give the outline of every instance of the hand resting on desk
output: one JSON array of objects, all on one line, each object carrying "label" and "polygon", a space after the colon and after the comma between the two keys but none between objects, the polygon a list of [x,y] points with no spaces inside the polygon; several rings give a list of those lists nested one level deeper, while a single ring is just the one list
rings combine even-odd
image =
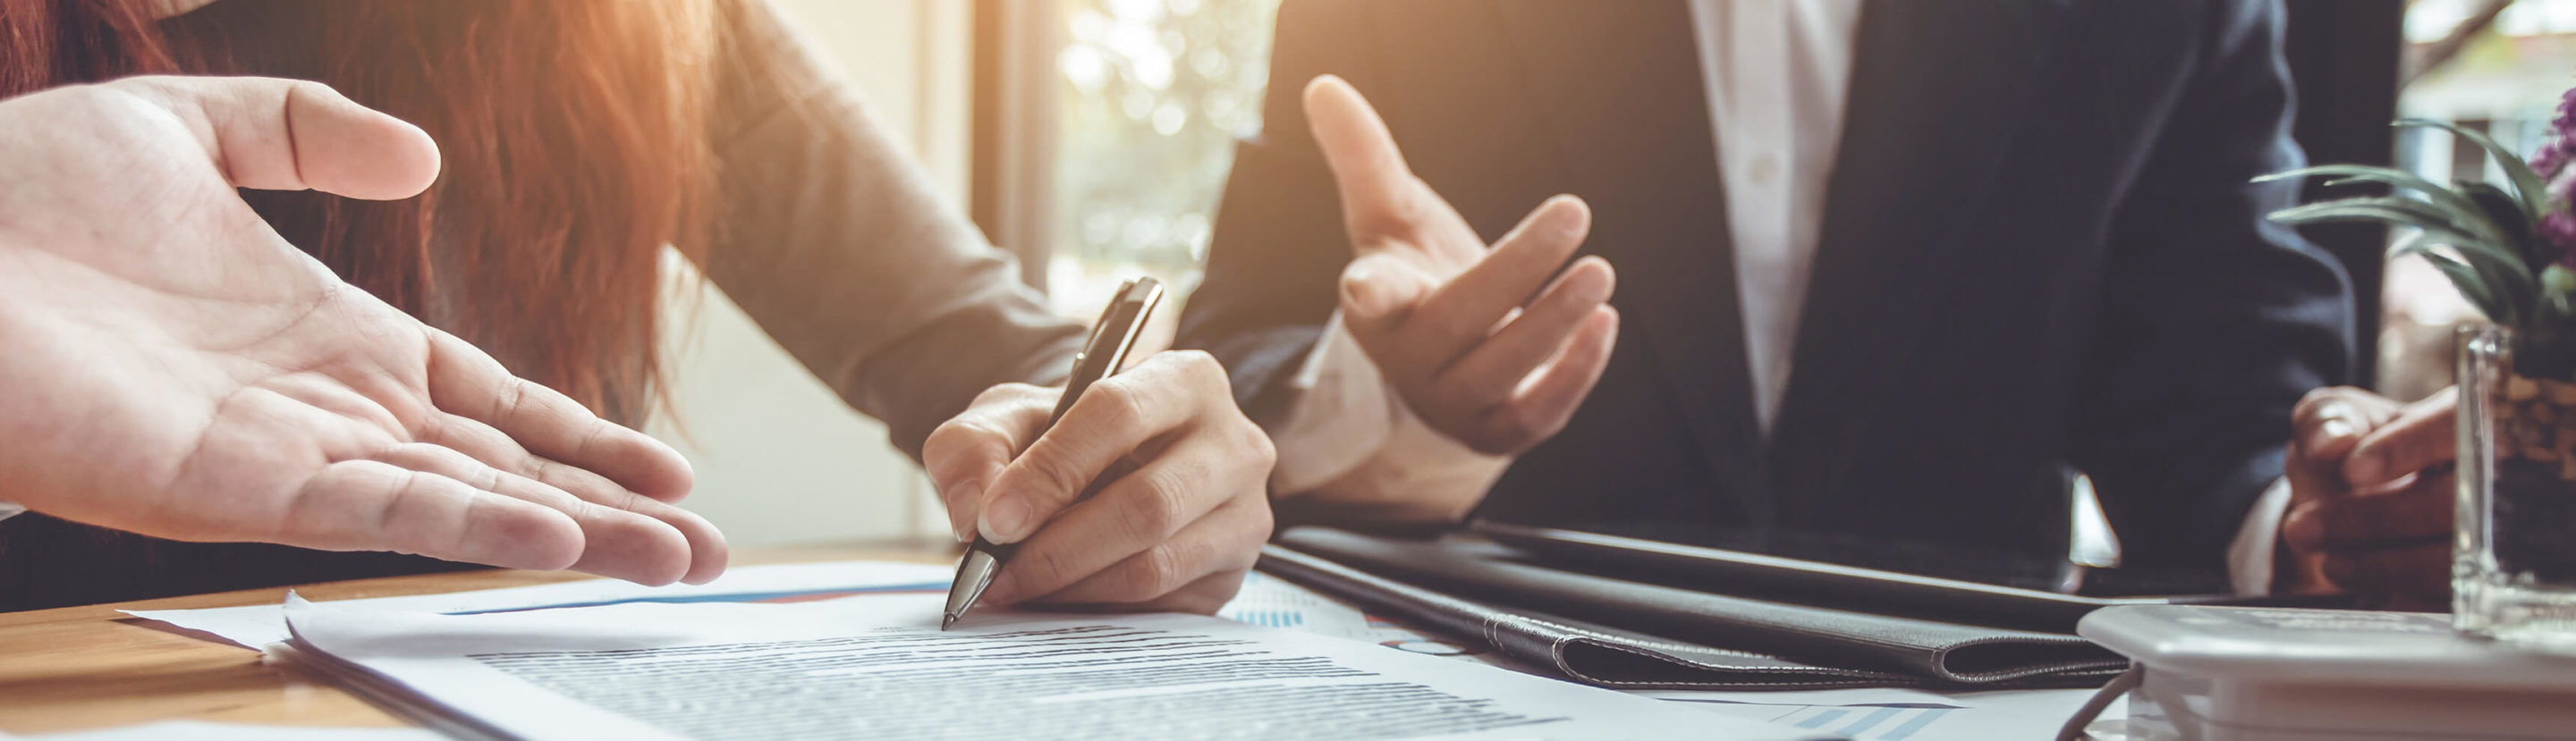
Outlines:
[{"label": "hand resting on desk", "polygon": [[2442,609],[2448,602],[2455,498],[2454,485],[2456,388],[2407,406],[2360,389],[2338,387],[2313,391],[2296,407],[2287,476],[2293,495],[2279,532],[2289,568],[2276,570],[2275,591],[2346,591],[2360,596],[2370,603],[2401,609]]},{"label": "hand resting on desk", "polygon": [[361,199],[405,199],[427,188],[440,168],[436,145],[417,128],[357,105],[322,85],[270,79],[148,77],[50,90],[0,102],[0,229],[0,405],[0,497],[60,518],[177,540],[267,542],[330,550],[391,550],[506,567],[579,570],[646,583],[711,580],[725,566],[726,544],[710,524],[667,503],[689,493],[692,472],[677,452],[639,433],[602,421],[565,396],[514,376],[488,355],[347,284],[271,230],[233,188],[314,189]]}]

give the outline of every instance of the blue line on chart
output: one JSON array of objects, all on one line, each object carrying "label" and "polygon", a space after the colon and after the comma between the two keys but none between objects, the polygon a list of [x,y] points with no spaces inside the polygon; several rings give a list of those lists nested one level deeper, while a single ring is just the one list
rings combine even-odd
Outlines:
[{"label": "blue line on chart", "polygon": [[466,615],[636,603],[668,603],[755,602],[822,595],[932,591],[944,590],[950,585],[942,583],[931,583],[756,592],[639,597],[619,599],[466,611],[447,613],[453,615]]}]

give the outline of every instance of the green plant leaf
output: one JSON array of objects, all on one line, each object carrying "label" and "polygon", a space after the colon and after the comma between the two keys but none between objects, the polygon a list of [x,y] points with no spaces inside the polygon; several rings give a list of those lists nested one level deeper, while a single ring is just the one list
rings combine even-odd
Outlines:
[{"label": "green plant leaf", "polygon": [[2508,326],[2516,326],[2511,308],[2499,302],[2475,269],[2448,256],[2416,246],[2408,254],[2418,254],[2437,270],[2445,275],[2459,292],[2491,321]]},{"label": "green plant leaf", "polygon": [[2269,217],[2275,221],[2297,225],[2338,222],[2382,222],[2397,225],[2457,232],[2464,238],[2475,238],[2467,230],[2454,225],[2453,219],[2441,214],[2385,203],[2386,197],[2376,198],[2353,198],[2309,204],[2273,212]]},{"label": "green plant leaf", "polygon": [[2461,193],[2440,184],[2405,171],[2382,167],[2355,165],[2320,165],[2255,178],[2252,182],[2260,183],[2312,177],[2333,177],[2338,179],[2325,182],[2328,188],[2364,182],[2373,182],[2388,185],[2395,189],[2410,190],[2424,195],[2435,202],[2472,213],[2482,213],[2475,203]]},{"label": "green plant leaf", "polygon": [[2470,141],[2486,151],[2506,174],[2514,188],[2527,218],[2535,223],[2548,211],[2549,199],[2542,178],[2526,164],[2520,155],[2504,147],[2489,136],[2448,122],[2428,119],[2402,119],[2392,125],[2403,127],[2427,127],[2443,129]]},{"label": "green plant leaf", "polygon": [[2503,231],[2524,257],[2524,262],[2534,270],[2540,270],[2557,262],[2561,250],[2535,236],[2536,224],[2524,218],[2520,203],[2513,195],[2491,183],[2479,181],[2461,181],[2456,184],[2456,191],[2467,197],[2487,218],[2488,223]]},{"label": "green plant leaf", "polygon": [[2472,201],[2465,203],[2466,209],[2441,201],[2431,201],[2401,196],[2379,196],[2350,198],[2310,205],[2342,204],[2375,206],[2415,215],[2417,226],[2427,223],[2441,224],[2467,234],[2472,238],[2495,246],[2507,254],[2522,255],[2518,245],[2480,208]]},{"label": "green plant leaf", "polygon": [[[2486,291],[2500,304],[2515,308],[2532,304],[2539,289],[2537,278],[2518,256],[2507,248],[2473,239],[2464,239],[2465,233],[2444,228],[2424,228],[2415,234],[2409,235],[2389,252],[2390,259],[2410,254],[2433,254],[2426,251],[2446,245],[2459,253],[2454,259],[2472,268]],[[2499,321],[2506,321],[2501,315],[2489,314]]]},{"label": "green plant leaf", "polygon": [[2479,217],[2464,217],[2479,225],[2477,232],[2454,224],[2458,219],[2427,202],[2397,197],[2373,197],[2348,199],[2306,205],[2276,212],[2269,217],[2276,221],[2294,225],[2333,222],[2381,222],[2422,229],[2433,242],[2451,246],[2463,252],[2463,257],[2484,268],[2491,262],[2496,264],[2497,277],[2512,280],[2511,284],[2503,287],[2519,296],[2536,278],[2516,249],[2491,237],[2494,229]]},{"label": "green plant leaf", "polygon": [[2565,266],[2552,264],[2541,272],[2537,310],[2544,325],[2556,327],[2567,326],[2571,317],[2576,317],[2576,301],[2571,301],[2571,293],[2576,293],[2576,272]]}]

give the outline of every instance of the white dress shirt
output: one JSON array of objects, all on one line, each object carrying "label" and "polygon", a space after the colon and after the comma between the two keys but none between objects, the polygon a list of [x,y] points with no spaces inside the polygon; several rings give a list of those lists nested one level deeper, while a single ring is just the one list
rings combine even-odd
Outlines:
[{"label": "white dress shirt", "polygon": [[[1791,357],[1823,220],[1826,192],[1841,134],[1862,0],[1690,0],[1695,35],[1722,177],[1758,422],[1768,433],[1792,372]],[[1314,351],[1289,382],[1301,395],[1273,426],[1279,462],[1271,481],[1276,491],[1294,494],[1330,487],[1337,500],[1401,511],[1409,501],[1472,503],[1497,479],[1511,458],[1481,455],[1429,427],[1409,410],[1334,314]],[[2231,577],[2238,592],[2268,591],[2275,532],[2288,492],[2277,484],[2251,512],[2230,548]],[[2105,523],[2076,523],[2077,551],[2116,551],[2116,544],[2079,542],[2110,530]],[[1464,511],[1423,511],[1415,514],[1455,518]]]}]

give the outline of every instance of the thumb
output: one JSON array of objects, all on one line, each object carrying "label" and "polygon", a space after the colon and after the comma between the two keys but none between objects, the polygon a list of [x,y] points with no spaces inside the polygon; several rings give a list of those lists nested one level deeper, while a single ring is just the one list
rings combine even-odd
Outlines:
[{"label": "thumb", "polygon": [[2342,476],[2354,487],[2369,487],[2392,481],[2435,465],[2454,462],[2456,446],[2456,391],[2455,387],[2408,406],[2395,419],[2365,433],[2342,466]]},{"label": "thumb", "polygon": [[1345,269],[1340,279],[1341,303],[1346,321],[1359,328],[1382,327],[1401,320],[1402,316],[1438,287],[1440,282],[1409,261],[1387,253],[1365,253],[1354,259]]},{"label": "thumb", "polygon": [[2297,444],[2294,449],[2300,460],[2293,462],[2332,470],[2339,467],[2363,438],[2363,432],[2370,421],[2350,404],[2338,402],[2322,407],[2312,425],[2304,425],[2298,433]]},{"label": "thumb", "polygon": [[921,459],[938,496],[945,504],[954,535],[962,542],[973,539],[988,491],[1009,464],[1042,431],[1050,410],[1044,390],[1021,384],[1007,384],[988,391],[966,410],[935,430],[925,441]]},{"label": "thumb", "polygon": [[426,133],[408,123],[353,102],[327,86],[314,82],[252,77],[137,77],[111,83],[162,107],[188,125],[215,164],[235,187],[274,190],[316,190],[359,199],[394,200],[415,196],[430,185],[440,170],[439,149]]},{"label": "thumb", "polygon": [[1303,101],[1310,129],[1334,177],[1344,213],[1354,244],[1371,243],[1370,237],[1406,224],[1418,209],[1407,208],[1415,180],[1383,119],[1357,90],[1339,77],[1328,75],[1315,78],[1304,90]]}]

